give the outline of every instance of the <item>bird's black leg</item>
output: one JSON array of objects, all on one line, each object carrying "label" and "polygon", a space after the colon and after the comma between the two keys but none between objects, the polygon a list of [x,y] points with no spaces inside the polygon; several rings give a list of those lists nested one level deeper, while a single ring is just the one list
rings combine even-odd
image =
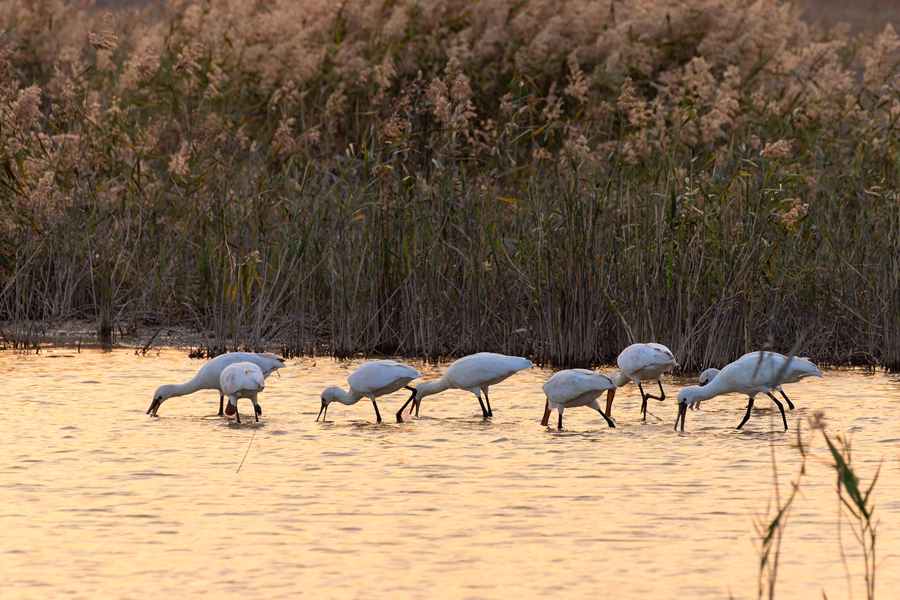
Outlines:
[{"label": "bird's black leg", "polygon": [[261,410],[259,406],[253,403],[254,411],[255,422],[259,423],[259,415],[261,414]]},{"label": "bird's black leg", "polygon": [[220,400],[218,416],[224,416],[224,395],[220,395]]},{"label": "bird's black leg", "polygon": [[747,421],[749,419],[754,402],[754,399],[751,397],[748,404],[747,411],[743,419],[739,425],[738,425],[737,429],[740,430]]},{"label": "bird's black leg", "polygon": [[561,430],[562,428],[563,416],[562,412],[559,412],[558,419],[558,429]]},{"label": "bird's black leg", "polygon": [[412,394],[408,400],[404,404],[396,414],[396,418],[398,423],[404,422],[402,416],[402,414],[406,408],[414,399],[416,395],[416,392],[414,388],[412,388],[413,390]]},{"label": "bird's black leg", "polygon": [[787,432],[788,428],[783,404],[778,400],[769,392],[766,394],[775,402],[779,409],[782,417],[785,430]]},{"label": "bird's black leg", "polygon": [[[659,397],[648,394],[646,396],[647,399],[652,399],[659,400],[661,401],[665,399],[665,395],[661,384],[661,380],[657,380],[660,388],[661,394]],[[639,384],[639,389],[640,387],[640,382]],[[643,390],[642,393],[643,395]]]},{"label": "bird's black leg", "polygon": [[375,410],[376,413],[377,423],[382,423],[382,419],[375,399],[373,396],[372,400],[373,406]]},{"label": "bird's black leg", "polygon": [[614,423],[603,411],[598,408],[598,413],[605,419],[607,423],[610,428],[614,428],[616,427]]},{"label": "bird's black leg", "polygon": [[237,397],[235,397],[235,411],[236,421],[239,425],[241,422],[238,410],[237,401]]},{"label": "bird's black leg", "polygon": [[795,409],[794,405],[784,392],[783,389],[779,389],[780,394],[782,395],[784,399],[787,403],[791,411]]},{"label": "bird's black leg", "polygon": [[485,419],[489,418],[489,414],[485,407],[484,403],[479,393],[476,396],[478,400],[482,410],[484,420]]},{"label": "bird's black leg", "polygon": [[487,412],[489,417],[492,417],[493,415],[490,403],[487,389],[483,389],[487,408]]},{"label": "bird's black leg", "polygon": [[642,415],[642,420],[646,420],[647,398],[649,397],[643,392],[642,386],[639,381],[638,384],[642,399],[641,411]]}]

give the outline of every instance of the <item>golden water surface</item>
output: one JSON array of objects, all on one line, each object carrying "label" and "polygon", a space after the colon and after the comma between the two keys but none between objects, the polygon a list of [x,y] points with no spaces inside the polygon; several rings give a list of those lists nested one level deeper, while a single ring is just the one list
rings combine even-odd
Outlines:
[{"label": "golden water surface", "polygon": [[[533,598],[756,598],[758,561],[752,523],[774,494],[771,448],[776,454],[782,495],[800,468],[795,431],[783,433],[775,404],[763,399],[742,432],[734,431],[747,403],[737,395],[717,398],[688,414],[686,433],[672,432],[677,391],[686,381],[666,379],[667,401],[651,401],[648,422],[640,423],[637,386],[620,388],[612,411],[619,428],[609,430],[600,415],[586,408],[566,410],[564,431],[540,427],[544,403],[540,387],[551,371],[534,368],[492,389],[493,421],[483,422],[474,396],[453,390],[425,399],[420,417],[411,423],[375,425],[371,402],[330,407],[327,423],[315,423],[322,388],[344,384],[355,363],[339,363],[326,358],[291,360],[260,396],[263,418],[255,425],[249,401],[241,400],[242,425],[215,416],[219,395],[212,390],[166,401],[155,420],[145,414],[157,385],[188,380],[201,365],[175,350],[141,358],[126,349],[106,353],[56,349],[39,355],[0,353],[6,388],[0,427],[0,596],[5,600],[41,598]],[[878,598],[900,598],[900,380],[883,374],[828,372],[826,377],[789,386],[786,391],[798,408],[788,416],[792,430],[816,409],[826,412],[829,433],[852,436],[854,462],[865,483],[884,459],[875,497],[878,531]],[[811,453],[801,493],[791,513],[780,558],[777,598],[848,598],[848,582],[839,544],[835,477],[820,434],[809,434]],[[864,598],[860,554],[845,521],[842,538],[855,598]],[[407,396],[406,391],[380,399],[379,407],[387,422]],[[431,379],[444,370],[411,362]]]}]

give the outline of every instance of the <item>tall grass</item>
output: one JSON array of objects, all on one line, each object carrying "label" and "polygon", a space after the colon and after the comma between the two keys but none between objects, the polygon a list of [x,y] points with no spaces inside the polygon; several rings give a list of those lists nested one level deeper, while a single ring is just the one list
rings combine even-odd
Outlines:
[{"label": "tall grass", "polygon": [[[848,597],[852,598],[853,583],[847,563],[841,531],[844,518],[849,516],[849,526],[859,547],[863,563],[863,577],[867,600],[874,600],[877,568],[876,553],[877,532],[879,521],[875,514],[874,500],[872,495],[880,473],[880,464],[867,487],[863,487],[861,479],[852,465],[851,444],[847,438],[839,434],[835,435],[833,441],[826,431],[824,413],[816,411],[808,420],[811,431],[821,431],[834,464],[832,465],[837,475],[836,491],[839,502],[837,514],[839,552],[846,571]],[[801,459],[798,477],[791,482],[790,492],[784,499],[780,494],[774,442],[771,446],[774,490],[766,512],[754,518],[760,562],[758,572],[758,598],[775,599],[781,546],[792,506],[800,490],[801,481],[806,473],[806,465],[811,441],[805,444],[798,422],[797,433],[797,447]],[[822,596],[827,600],[827,595],[823,588]]]},{"label": "tall grass", "polygon": [[900,367],[900,242],[897,37],[890,25],[880,35],[851,37],[844,28],[822,31],[803,22],[793,6],[772,0],[522,2],[442,0],[426,2],[170,2],[161,8],[101,14],[55,0],[9,0],[0,9],[0,323],[12,341],[65,319],[91,320],[104,338],[145,327],[185,325],[207,332],[210,350],[280,346],[286,352],[407,354],[434,359],[486,349],[528,355],[547,363],[574,365],[611,361],[629,341],[654,340],[669,344],[686,370],[725,362],[769,339],[789,348],[797,331],[805,333],[804,354],[822,363]]}]

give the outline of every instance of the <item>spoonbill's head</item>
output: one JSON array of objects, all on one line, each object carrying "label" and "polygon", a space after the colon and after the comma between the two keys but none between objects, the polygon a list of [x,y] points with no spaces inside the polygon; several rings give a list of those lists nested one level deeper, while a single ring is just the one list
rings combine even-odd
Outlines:
[{"label": "spoonbill's head", "polygon": [[677,405],[678,411],[676,416],[675,429],[677,429],[679,420],[681,421],[681,430],[684,431],[684,419],[688,408],[700,402],[706,398],[700,394],[701,386],[692,386],[682,389],[679,393],[677,399]]},{"label": "spoonbill's head", "polygon": [[152,402],[146,414],[153,416],[157,416],[158,409],[164,401],[175,395],[175,386],[171,385],[162,385],[154,393]]},{"label": "spoonbill's head", "polygon": [[337,401],[339,397],[343,395],[344,391],[337,387],[329,387],[322,392],[321,397],[321,403],[319,415],[317,417],[316,422],[321,417],[324,422],[327,412],[328,405],[332,402]]},{"label": "spoonbill's head", "polygon": [[628,376],[620,372],[614,372],[609,376],[613,383],[618,387],[628,384],[631,380]]},{"label": "spoonbill's head", "polygon": [[720,370],[715,368],[711,368],[702,372],[699,377],[699,385],[703,386],[707,384],[719,374]]}]

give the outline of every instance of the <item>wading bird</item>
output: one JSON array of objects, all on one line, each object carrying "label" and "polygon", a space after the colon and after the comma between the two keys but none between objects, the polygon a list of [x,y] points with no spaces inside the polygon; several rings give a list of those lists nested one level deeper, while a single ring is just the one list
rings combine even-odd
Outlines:
[{"label": "wading bird", "polygon": [[[673,354],[666,346],[655,343],[640,343],[629,346],[621,352],[617,359],[619,371],[609,376],[617,387],[621,387],[634,380],[638,385],[642,399],[641,411],[643,420],[646,420],[647,402],[649,398],[661,401],[665,400],[665,393],[661,384],[661,375],[678,365]],[[645,393],[642,387],[642,382],[654,380],[659,384],[660,396],[653,396]],[[606,416],[610,416],[614,393],[607,399]]]},{"label": "wading bird", "polygon": [[265,377],[285,366],[283,357],[269,353],[256,353],[236,352],[221,355],[207,362],[190,381],[183,384],[172,384],[160,386],[154,394],[153,400],[146,414],[157,417],[157,412],[162,403],[172,397],[188,395],[200,390],[213,389],[220,391],[219,417],[224,414],[223,409],[224,396],[221,387],[220,378],[223,370],[229,365],[240,362],[250,362],[258,366]]},{"label": "wading bird", "polygon": [[[422,383],[416,386],[412,396],[397,413],[397,421],[402,423],[402,413],[409,403],[413,401],[417,417],[422,398],[453,388],[469,391],[476,396],[481,406],[483,418],[488,418],[493,416],[488,394],[489,387],[503,381],[517,372],[534,366],[531,361],[524,358],[484,352],[465,357],[453,362],[439,381]],[[481,398],[484,393],[484,402]]]},{"label": "wading bird", "polygon": [[348,381],[350,388],[349,392],[337,387],[330,387],[323,391],[321,398],[321,408],[316,420],[321,416],[324,422],[328,406],[332,402],[338,402],[345,405],[353,405],[363,398],[368,398],[372,401],[378,423],[382,422],[375,398],[406,388],[414,392],[414,388],[407,385],[410,381],[422,377],[420,373],[411,366],[388,360],[380,360],[366,363],[359,367],[349,376]]},{"label": "wading bird", "polygon": [[597,399],[603,392],[607,392],[608,402],[614,396],[616,387],[610,378],[598,372],[582,369],[562,370],[553,375],[542,387],[547,399],[544,415],[541,424],[547,426],[552,409],[558,410],[558,428],[562,430],[563,413],[565,408],[587,406],[597,411],[606,421],[610,428],[615,428],[615,424],[602,410]]},{"label": "wading bird", "polygon": [[223,369],[220,378],[220,389],[228,400],[224,413],[228,415],[235,414],[237,423],[242,423],[236,406],[238,398],[247,398],[251,400],[254,408],[256,422],[258,422],[262,411],[257,402],[257,394],[265,388],[265,378],[262,371],[256,364],[249,362],[242,362],[229,365]]},{"label": "wading bird", "polygon": [[706,386],[693,386],[682,389],[678,396],[678,411],[675,424],[676,430],[680,419],[683,432],[687,408],[696,409],[701,402],[722,394],[731,393],[747,394],[749,398],[746,415],[736,429],[741,429],[749,418],[757,394],[764,393],[772,399],[780,410],[785,430],[788,428],[783,405],[770,391],[786,381],[783,374],[797,370],[803,370],[805,376],[824,376],[816,366],[807,360],[786,357],[782,355],[769,352],[747,354],[723,368]]},{"label": "wading bird", "polygon": [[[809,364],[813,364],[807,357],[794,357],[789,364],[786,370],[780,380],[782,384],[786,384],[799,382],[803,378],[814,376],[823,376],[818,370],[812,372],[808,367]],[[711,368],[702,372],[699,377],[699,385],[703,386],[707,384],[719,374],[720,369]],[[767,354],[787,361],[787,357],[779,353],[764,351],[758,351],[746,354],[742,358],[754,356],[758,358],[762,354]],[[795,407],[790,399],[786,395],[780,384],[773,388],[778,391],[787,403],[790,409],[794,411]]]}]

